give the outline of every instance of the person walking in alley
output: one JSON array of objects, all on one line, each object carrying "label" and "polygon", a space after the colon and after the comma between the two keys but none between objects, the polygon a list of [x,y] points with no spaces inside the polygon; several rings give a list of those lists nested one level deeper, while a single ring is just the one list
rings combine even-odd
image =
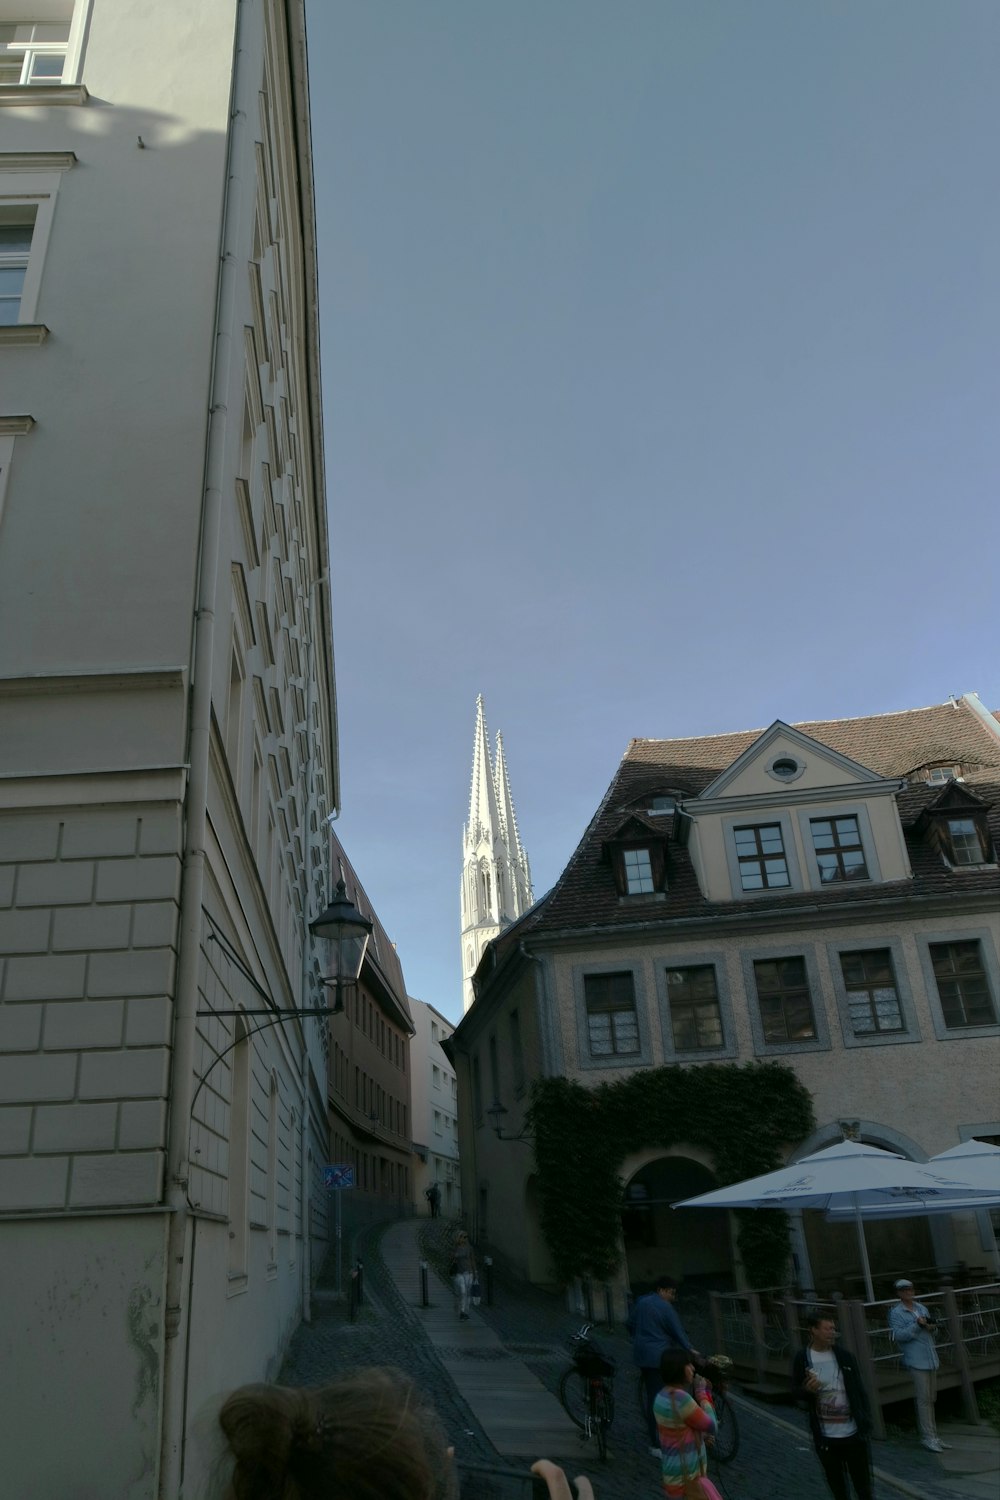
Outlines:
[{"label": "person walking in alley", "polygon": [[425,1196],[428,1201],[431,1219],[439,1216],[441,1198],[440,1189],[436,1182],[428,1187],[425,1192]]},{"label": "person walking in alley", "polygon": [[458,1308],[459,1320],[468,1321],[471,1289],[476,1276],[476,1266],[475,1257],[467,1235],[464,1231],[460,1231],[456,1237],[450,1271]]},{"label": "person walking in alley", "polygon": [[654,1291],[638,1299],[631,1309],[627,1322],[627,1330],[632,1339],[633,1360],[642,1372],[645,1390],[645,1412],[651,1453],[659,1458],[661,1454],[660,1441],[653,1406],[662,1385],[660,1360],[666,1350],[679,1350],[697,1360],[701,1357],[692,1346],[674,1306],[677,1295],[677,1283],[664,1274],[657,1279]]},{"label": "person walking in alley", "polygon": [[933,1452],[939,1452],[950,1445],[942,1443],[937,1434],[935,1406],[939,1359],[935,1345],[933,1332],[935,1320],[924,1304],[916,1301],[913,1283],[907,1279],[900,1279],[894,1284],[899,1300],[889,1311],[889,1326],[903,1363],[913,1380],[917,1420],[923,1446]]},{"label": "person walking in alley", "polygon": [[796,1396],[806,1401],[814,1445],[831,1493],[838,1500],[849,1500],[851,1483],[858,1500],[873,1500],[872,1465],[868,1436],[870,1429],[870,1405],[854,1356],[837,1345],[837,1328],[832,1318],[817,1311],[808,1320],[809,1345],[796,1353],[793,1363],[793,1385]]}]

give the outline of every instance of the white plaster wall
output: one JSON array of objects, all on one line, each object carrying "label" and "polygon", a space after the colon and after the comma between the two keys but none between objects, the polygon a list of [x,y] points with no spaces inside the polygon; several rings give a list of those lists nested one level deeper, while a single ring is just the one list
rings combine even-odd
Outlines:
[{"label": "white plaster wall", "polygon": [[154,1493],[158,1467],[166,1215],[122,1218],[87,1217],[8,1223],[3,1226],[4,1316],[0,1323],[0,1451],[3,1455],[4,1493],[12,1497],[71,1497],[75,1500],[148,1500]]},{"label": "white plaster wall", "polygon": [[[38,425],[18,441],[0,534],[0,672],[42,672],[116,665],[184,664],[188,659],[204,450],[236,0],[174,0],[159,7],[133,0],[95,0],[81,78],[93,96],[86,106],[4,109],[2,152],[74,151],[78,164],[62,175],[36,315],[51,331],[45,345],[5,353],[4,409],[30,413]],[[0,189],[10,191],[14,175],[0,172]],[[18,586],[25,576],[35,580],[31,591]]]}]

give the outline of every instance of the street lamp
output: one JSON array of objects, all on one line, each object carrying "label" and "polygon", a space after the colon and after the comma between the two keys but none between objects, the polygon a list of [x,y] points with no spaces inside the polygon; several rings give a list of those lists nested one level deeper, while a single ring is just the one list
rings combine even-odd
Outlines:
[{"label": "street lamp", "polygon": [[504,1122],[509,1112],[498,1099],[493,1104],[487,1112],[498,1140],[515,1141],[529,1140],[533,1138],[533,1133],[527,1125],[523,1126],[520,1132],[515,1135],[504,1133]]},{"label": "street lamp", "polygon": [[329,970],[323,983],[336,990],[336,1000],[331,1009],[335,1014],[343,1009],[341,986],[355,983],[359,979],[368,943],[373,927],[372,921],[361,915],[347,896],[345,882],[339,879],[333,899],[322,913],[308,925],[315,937],[328,942]]}]

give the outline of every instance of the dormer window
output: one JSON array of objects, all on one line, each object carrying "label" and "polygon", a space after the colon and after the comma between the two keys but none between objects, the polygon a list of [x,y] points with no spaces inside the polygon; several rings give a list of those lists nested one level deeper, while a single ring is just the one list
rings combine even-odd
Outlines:
[{"label": "dormer window", "polygon": [[948,866],[957,871],[993,863],[995,858],[988,821],[988,806],[966,786],[951,778],[936,798],[921,814],[914,826],[916,832],[925,836],[938,851]]},{"label": "dormer window", "polygon": [[603,857],[612,867],[618,896],[626,898],[656,895],[666,889],[666,853],[667,841],[662,828],[657,829],[640,814],[632,814],[622,823],[613,837],[604,842]]},{"label": "dormer window", "polygon": [[957,866],[970,866],[987,862],[988,852],[985,836],[985,825],[979,824],[972,817],[947,818],[947,832],[950,845],[951,862]]},{"label": "dormer window", "polygon": [[959,779],[960,773],[960,766],[953,765],[941,765],[927,768],[926,780],[929,785],[942,785],[950,781]]},{"label": "dormer window", "polygon": [[810,819],[810,827],[820,879],[823,884],[869,878],[857,817],[852,815],[823,819]]},{"label": "dormer window", "polygon": [[650,799],[648,813],[652,816],[662,816],[674,814],[676,808],[676,798],[672,795],[659,795]]},{"label": "dormer window", "polygon": [[642,848],[638,849],[623,849],[622,854],[627,894],[631,895],[652,893],[655,889],[652,867],[651,853],[649,849]]}]

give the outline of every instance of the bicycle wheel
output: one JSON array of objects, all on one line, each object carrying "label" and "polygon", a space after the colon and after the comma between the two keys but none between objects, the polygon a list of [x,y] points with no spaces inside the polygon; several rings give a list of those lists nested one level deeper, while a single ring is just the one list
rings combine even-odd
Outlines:
[{"label": "bicycle wheel", "polygon": [[558,1398],[563,1408],[571,1420],[577,1427],[586,1433],[589,1413],[587,1382],[575,1368],[569,1368],[561,1376],[558,1389]]},{"label": "bicycle wheel", "polygon": [[592,1382],[591,1389],[591,1428],[597,1440],[599,1457],[603,1463],[607,1458],[607,1433],[613,1419],[613,1401],[609,1392],[602,1382]]},{"label": "bicycle wheel", "polygon": [[720,1393],[716,1393],[714,1400],[717,1428],[713,1448],[714,1456],[720,1464],[727,1464],[734,1460],[738,1452],[740,1440],[739,1428],[735,1410],[729,1401]]}]

